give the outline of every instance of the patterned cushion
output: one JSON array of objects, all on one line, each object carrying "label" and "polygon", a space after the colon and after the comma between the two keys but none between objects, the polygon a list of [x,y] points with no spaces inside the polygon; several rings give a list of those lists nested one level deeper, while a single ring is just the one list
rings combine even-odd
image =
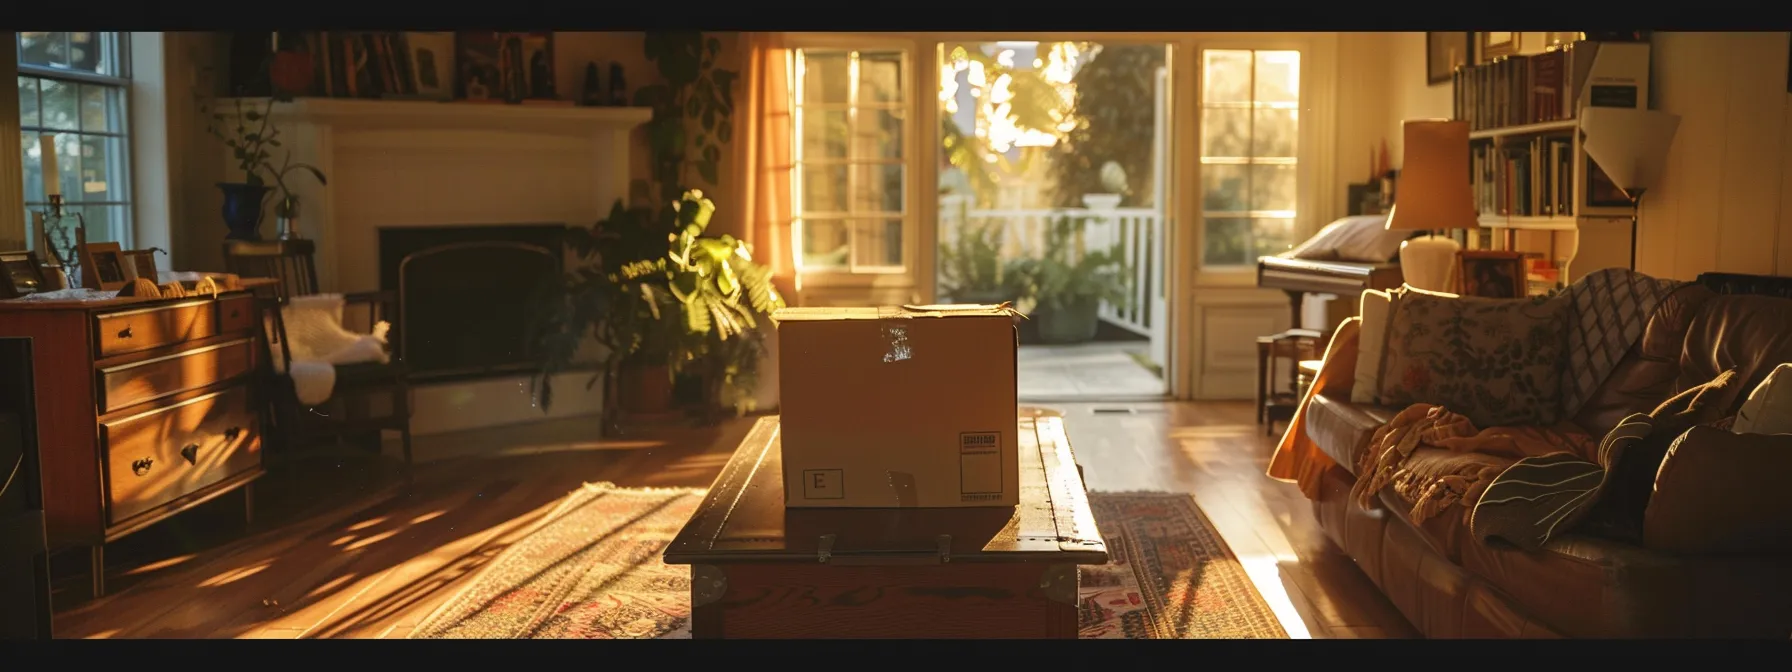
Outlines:
[{"label": "patterned cushion", "polygon": [[1437,404],[1467,417],[1478,427],[1556,424],[1560,413],[1562,365],[1567,343],[1565,327],[1568,301],[1560,296],[1519,299],[1495,299],[1437,294],[1404,287],[1389,325],[1377,403],[1398,408],[1415,403]]}]

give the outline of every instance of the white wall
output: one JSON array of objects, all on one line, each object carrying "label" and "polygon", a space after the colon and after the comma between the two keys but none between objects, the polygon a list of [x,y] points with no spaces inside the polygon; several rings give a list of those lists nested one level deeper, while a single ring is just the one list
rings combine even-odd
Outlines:
[{"label": "white wall", "polygon": [[[1652,106],[1683,116],[1662,183],[1644,197],[1639,225],[1637,270],[1651,275],[1689,280],[1706,271],[1792,275],[1792,98],[1787,92],[1788,32],[1722,33],[1657,32],[1652,39]],[[1399,125],[1403,119],[1449,116],[1451,109],[1450,85],[1426,86],[1424,33],[1391,33],[1395,53],[1388,70],[1393,82],[1387,126],[1396,167],[1399,163]],[[1586,231],[1581,249],[1622,246],[1627,236]],[[1595,249],[1600,259],[1626,259],[1629,250]]]}]

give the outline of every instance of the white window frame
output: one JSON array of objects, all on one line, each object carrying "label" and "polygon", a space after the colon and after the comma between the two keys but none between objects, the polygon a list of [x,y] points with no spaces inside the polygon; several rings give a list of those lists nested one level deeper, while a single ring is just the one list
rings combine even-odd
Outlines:
[{"label": "white window frame", "polygon": [[[935,59],[934,49],[917,40],[870,34],[788,33],[785,40],[792,53],[802,50],[900,51],[904,54],[902,80],[905,120],[902,143],[905,178],[902,254],[903,268],[855,271],[837,268],[804,268],[800,262],[803,249],[801,200],[793,200],[792,248],[803,290],[839,291],[849,296],[867,291],[893,290],[902,295],[901,301],[920,300],[917,290],[931,294],[931,287],[920,279],[931,277],[933,263],[931,250],[935,213],[923,205],[936,200],[937,178],[929,163],[938,152],[931,146],[937,135],[925,122],[937,106],[937,73],[924,72],[927,63]],[[792,175],[793,199],[800,197],[801,174]],[[792,126],[792,141],[796,143],[802,134],[801,126]],[[798,84],[793,67],[792,96]]]},{"label": "white window frame", "polygon": [[[40,84],[38,125],[28,126],[20,118],[21,138],[43,134],[69,134],[117,139],[117,151],[106,176],[124,198],[116,200],[89,201],[78,194],[63,193],[63,206],[112,206],[122,215],[123,221],[112,223],[116,230],[115,241],[128,250],[135,244],[137,222],[134,154],[132,68],[132,32],[103,32],[98,34],[115,36],[114,58],[118,61],[118,75],[102,75],[78,70],[31,64],[24,62],[22,32],[15,32],[13,47],[18,58],[18,77],[104,87],[116,90],[121,98],[115,112],[120,116],[118,132],[53,129],[43,126]],[[23,201],[28,210],[41,211],[48,205],[40,189],[25,191]],[[26,248],[36,250],[42,241],[26,240]],[[34,144],[20,148],[27,152]],[[21,156],[21,178],[23,174],[23,156]]]},{"label": "white window frame", "polygon": [[[1202,99],[1204,51],[1215,50],[1295,51],[1301,55],[1300,102],[1301,116],[1296,154],[1296,195],[1294,237],[1297,242],[1310,236],[1324,222],[1331,220],[1333,213],[1332,195],[1335,127],[1336,34],[1239,33],[1191,39],[1183,63],[1189,84],[1178,93],[1176,110],[1200,110]],[[1200,113],[1179,114],[1181,138],[1178,156],[1188,157],[1178,163],[1192,168],[1179,184],[1188,196],[1181,201],[1178,213],[1195,226],[1187,227],[1191,243],[1182,257],[1185,268],[1195,268],[1194,287],[1255,287],[1255,263],[1207,266],[1205,262],[1205,234]]]}]

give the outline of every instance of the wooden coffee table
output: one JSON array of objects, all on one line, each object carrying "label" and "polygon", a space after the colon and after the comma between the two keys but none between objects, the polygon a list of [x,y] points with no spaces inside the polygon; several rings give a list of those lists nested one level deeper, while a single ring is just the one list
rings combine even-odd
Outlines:
[{"label": "wooden coffee table", "polygon": [[1076,638],[1078,630],[1078,565],[1106,564],[1109,555],[1095,523],[1060,417],[1020,417],[1020,506],[1011,508],[787,509],[784,505],[777,417],[760,418],[718,477],[698,510],[665,552],[665,563],[691,565],[693,638]]}]

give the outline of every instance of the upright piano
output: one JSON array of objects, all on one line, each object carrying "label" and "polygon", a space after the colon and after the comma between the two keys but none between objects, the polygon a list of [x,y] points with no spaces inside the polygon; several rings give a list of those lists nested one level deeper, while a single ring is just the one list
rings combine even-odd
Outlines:
[{"label": "upright piano", "polygon": [[[1290,298],[1292,320],[1290,325],[1301,326],[1302,303],[1306,294],[1329,294],[1337,296],[1344,306],[1339,306],[1354,313],[1357,298],[1364,289],[1389,289],[1398,287],[1404,282],[1399,262],[1370,263],[1297,259],[1290,256],[1278,255],[1259,257],[1257,283],[1259,287],[1284,290]],[[1328,323],[1326,332],[1334,325]]]}]

